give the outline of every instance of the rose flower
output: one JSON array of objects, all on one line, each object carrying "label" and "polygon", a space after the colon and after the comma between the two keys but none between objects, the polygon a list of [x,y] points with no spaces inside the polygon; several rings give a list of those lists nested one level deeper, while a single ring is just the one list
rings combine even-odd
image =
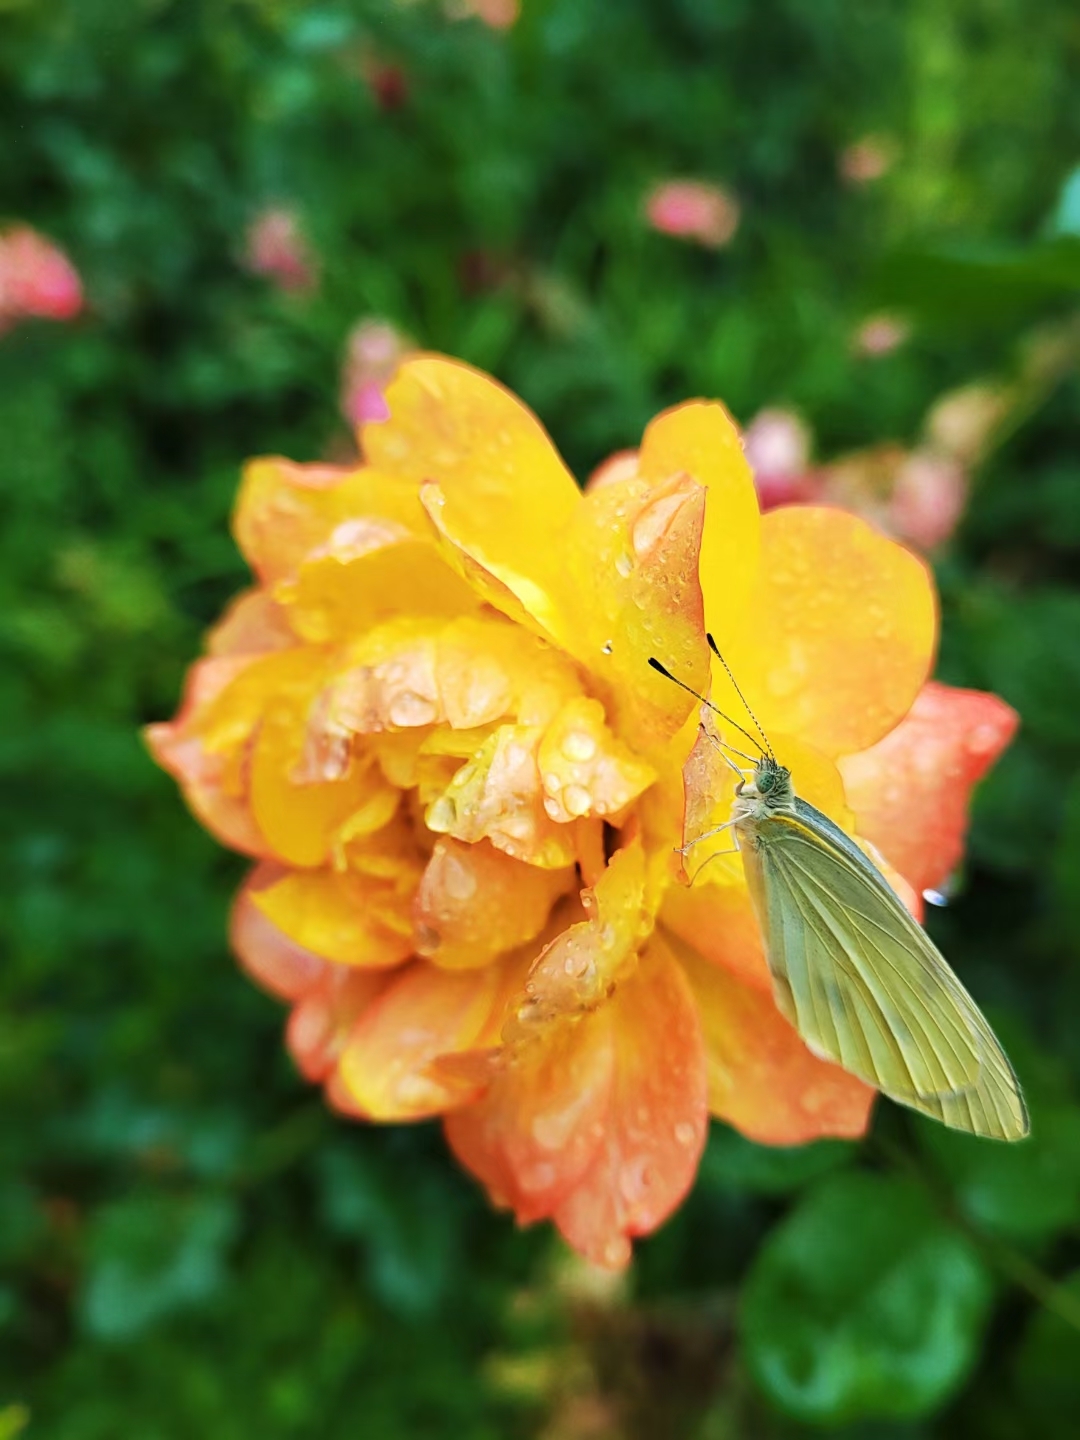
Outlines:
[{"label": "rose flower", "polygon": [[[262,458],[246,468],[234,531],[256,579],[209,635],[176,718],[147,732],[155,758],[177,778],[194,813],[220,840],[257,861],[236,903],[231,939],[244,968],[292,1006],[286,1040],[299,1068],[341,1112],[376,1121],[442,1117],[453,1153],[522,1224],[548,1217],[583,1254],[614,1267],[677,1206],[693,1181],[711,1113],[758,1141],[785,1145],[864,1132],[874,1092],[811,1053],[777,1010],[737,856],[717,856],[688,888],[683,872],[684,768],[696,738],[696,702],[647,665],[654,655],[695,690],[710,686],[709,628],[802,794],[887,857],[906,893],[941,883],[960,858],[968,791],[1012,735],[1016,717],[997,698],[926,683],[937,636],[933,582],[920,560],[839,509],[785,508],[762,517],[734,425],[720,404],[692,401],[653,420],[640,447],[579,490],[534,415],[493,380],[449,359],[409,358],[385,394],[390,418],[360,428],[364,464],[350,470]],[[690,763],[687,815],[724,797],[697,795]],[[692,872],[718,847],[709,841],[684,858]],[[714,693],[731,714],[722,673]]]}]

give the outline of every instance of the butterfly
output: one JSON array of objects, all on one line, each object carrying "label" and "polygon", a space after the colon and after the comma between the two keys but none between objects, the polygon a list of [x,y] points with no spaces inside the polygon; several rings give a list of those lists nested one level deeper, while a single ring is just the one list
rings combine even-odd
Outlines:
[{"label": "butterfly", "polygon": [[[776,1004],[813,1053],[837,1064],[897,1102],[973,1135],[1008,1141],[1023,1139],[1030,1129],[1027,1109],[1013,1067],[977,1005],[871,858],[828,817],[796,794],[789,769],[779,763],[751,709],[742,699],[765,747],[734,721],[728,721],[760,748],[751,773],[740,771],[729,822],[719,828],[733,831],[766,955]],[[688,689],[654,659],[653,668]],[[709,646],[727,668],[711,636]]]}]

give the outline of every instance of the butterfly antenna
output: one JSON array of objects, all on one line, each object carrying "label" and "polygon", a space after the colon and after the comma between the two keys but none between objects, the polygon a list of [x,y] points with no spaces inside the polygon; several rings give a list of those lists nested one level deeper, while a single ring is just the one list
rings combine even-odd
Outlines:
[{"label": "butterfly antenna", "polygon": [[[757,738],[723,712],[711,701],[672,674],[656,657],[650,657],[648,663],[656,671],[691,695],[706,707],[745,736],[754,747],[758,745]],[[736,750],[735,754],[743,754]],[[751,757],[745,756],[743,758],[751,759]],[[768,752],[771,756],[771,747]]]},{"label": "butterfly antenna", "polygon": [[766,734],[738,684],[728,664],[721,653],[711,633],[707,633],[706,637],[710,650],[719,659],[735,690],[757,730],[768,754],[775,762],[776,758]]}]

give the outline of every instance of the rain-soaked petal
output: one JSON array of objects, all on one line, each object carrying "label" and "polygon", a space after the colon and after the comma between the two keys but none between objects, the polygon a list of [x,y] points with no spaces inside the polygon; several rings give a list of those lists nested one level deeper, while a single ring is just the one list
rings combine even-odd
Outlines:
[{"label": "rain-soaked petal", "polygon": [[254,588],[240,593],[229,605],[222,616],[206,635],[205,650],[210,656],[253,655],[290,647],[297,644],[298,637],[289,625],[286,611],[262,589]]},{"label": "rain-soaked petal", "polygon": [[[758,581],[748,605],[751,623],[730,629],[718,622],[714,634],[735,677],[766,733],[788,732],[832,756],[866,748],[888,733],[906,712],[924,682],[935,652],[937,617],[932,580],[923,562],[855,517],[837,509],[794,506],[775,509],[762,518],[762,548]],[[739,715],[740,701],[718,667],[714,667],[713,699],[729,714]]]},{"label": "rain-soaked petal", "polygon": [[425,487],[425,502],[451,552],[457,551],[494,578],[496,586],[483,597],[498,606],[506,591],[543,627],[549,620],[549,596],[561,566],[556,537],[580,501],[578,489],[536,417],[508,391],[487,376],[463,364],[434,356],[420,356],[406,361],[385,393],[391,418],[361,427],[361,443],[368,460],[378,469]]},{"label": "rain-soaked petal", "polygon": [[284,871],[278,864],[263,863],[252,871],[237,896],[230,919],[230,945],[245,971],[261,986],[280,999],[295,1000],[318,985],[327,973],[329,963],[299,946],[283,934],[254,902],[253,895],[283,875]]},{"label": "rain-soaked petal", "polygon": [[484,840],[468,845],[444,835],[436,843],[417,890],[413,909],[416,951],[442,968],[472,968],[490,963],[497,956],[535,938],[545,928],[554,902],[573,888],[577,874],[573,868],[546,869],[511,858]]},{"label": "rain-soaked petal", "polygon": [[255,904],[283,934],[297,945],[324,959],[363,968],[383,968],[398,964],[412,952],[411,917],[407,900],[390,887],[366,876],[323,869],[292,871],[252,896]]},{"label": "rain-soaked petal", "polygon": [[341,1060],[348,1037],[361,1016],[374,1004],[391,982],[385,972],[360,970],[340,965],[328,965],[322,979],[302,996],[292,1010],[286,1029],[286,1046],[304,1078],[314,1083],[326,1080]]},{"label": "rain-soaked petal", "polygon": [[552,721],[539,744],[538,757],[544,791],[544,806],[550,817],[565,823],[590,814],[606,817],[617,816],[653,782],[656,771],[636,757],[630,749],[615,738],[607,726],[601,703],[580,695],[567,702]]},{"label": "rain-soaked petal", "polygon": [[421,536],[430,532],[418,500],[418,485],[364,468],[343,468],[321,464],[300,464],[278,457],[262,457],[246,464],[233,518],[233,532],[239,547],[261,583],[271,585],[292,575],[309,552],[327,542],[340,523],[372,515],[395,521]]},{"label": "rain-soaked petal", "polygon": [[1012,739],[1019,722],[1015,710],[992,694],[955,688],[933,682],[927,684],[897,727],[870,749],[843,758],[839,764],[861,836],[873,842],[918,892],[941,886],[960,863],[967,826],[971,790]]},{"label": "rain-soaked petal", "polygon": [[693,1183],[707,1131],[707,1080],[705,1047],[692,993],[684,975],[661,942],[655,940],[636,971],[616,991],[603,1013],[612,1050],[612,1076],[601,1139],[589,1168],[554,1211],[553,1220],[568,1241],[594,1263],[616,1269],[630,1260],[630,1237],[650,1233],[677,1207]]},{"label": "rain-soaked petal", "polygon": [[770,993],[744,982],[725,967],[711,963],[688,946],[678,943],[676,952],[692,988],[703,1031],[707,1057],[709,1110],[751,1139],[764,1144],[789,1146],[828,1136],[854,1138],[864,1134],[875,1092],[834,1064],[815,1057],[776,1008]]}]

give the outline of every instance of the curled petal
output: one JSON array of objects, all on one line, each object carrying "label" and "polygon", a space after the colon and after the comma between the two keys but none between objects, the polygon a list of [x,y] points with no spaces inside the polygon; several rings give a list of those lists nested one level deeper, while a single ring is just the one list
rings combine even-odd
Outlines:
[{"label": "curled petal", "polygon": [[543,733],[538,727],[502,725],[491,735],[426,811],[428,829],[471,844],[486,838],[508,855],[548,869],[563,869],[576,859],[575,836],[570,826],[556,824],[545,810],[536,753]]},{"label": "curled petal", "polygon": [[552,1024],[596,1008],[636,965],[638,948],[650,925],[644,910],[646,871],[643,849],[636,840],[614,854],[594,890],[583,891],[581,899],[588,918],[571,926],[542,951],[530,969],[525,986],[525,1000],[508,1026],[508,1040],[529,1044]]},{"label": "curled petal", "polygon": [[[866,748],[888,733],[906,713],[926,678],[935,648],[937,621],[933,585],[922,561],[860,520],[837,509],[807,507],[782,507],[763,516],[761,562],[757,585],[749,605],[754,625],[729,629],[718,623],[715,635],[735,676],[767,732],[792,734],[832,756]],[[728,713],[739,714],[739,700],[722,674],[716,674],[713,695]]]},{"label": "curled petal", "polygon": [[276,456],[251,460],[245,468],[233,519],[234,536],[242,552],[261,582],[269,586],[292,575],[309,552],[326,543],[340,523],[367,516],[378,516],[395,521],[420,536],[430,533],[418,500],[418,486],[366,469],[351,469],[319,464],[303,465]]},{"label": "curled petal", "polygon": [[962,854],[971,789],[986,772],[1013,737],[1019,721],[1015,711],[991,693],[957,689],[931,681],[922,689],[909,712],[890,733],[868,750],[842,758],[840,767],[861,835],[874,843],[918,892],[942,885],[959,863]]},{"label": "curled petal", "polygon": [[416,536],[397,522],[367,517],[339,523],[326,543],[315,548],[300,565],[295,579],[281,583],[275,593],[287,608],[291,624],[300,635],[313,643],[343,642],[399,614],[449,616],[475,611],[479,603],[473,591],[442,561],[431,539]]},{"label": "curled petal", "polygon": [[281,866],[263,863],[253,870],[238,894],[232,910],[230,925],[230,944],[242,967],[258,984],[280,999],[296,1000],[319,985],[328,972],[328,962],[299,946],[276,927],[254,901],[253,895],[282,876]]},{"label": "curled petal", "polygon": [[451,971],[418,960],[401,972],[355,1025],[341,1055],[340,1076],[355,1104],[374,1120],[418,1119],[439,1113],[468,1099],[468,1091],[451,1075],[443,1075],[431,1068],[438,1058],[474,1049],[488,1026],[493,1011],[504,998],[502,967],[493,964],[479,969]]},{"label": "curled petal", "polygon": [[198,661],[189,672],[180,708],[172,721],[148,726],[142,734],[155,761],[176,779],[193,814],[225,845],[251,856],[265,856],[270,852],[249,810],[245,797],[239,792],[229,754],[208,750],[203,735],[204,720],[214,703],[253,663],[253,656],[229,656]]},{"label": "curled petal", "polygon": [[713,631],[734,628],[744,612],[758,571],[760,519],[752,473],[743,452],[738,430],[726,409],[718,402],[692,401],[661,413],[646,429],[638,462],[641,475],[654,484],[677,474],[690,476],[707,490],[700,557],[700,570],[706,622]]},{"label": "curled petal", "polygon": [[655,780],[655,772],[612,735],[604,720],[604,710],[598,701],[578,696],[562,707],[540,742],[538,757],[545,795],[544,806],[550,817],[565,824],[584,815],[615,816],[636,799]]},{"label": "curled petal", "polygon": [[679,731],[694,702],[685,692],[648,666],[653,655],[691,686],[701,689],[708,672],[699,564],[706,491],[690,476],[679,472],[652,484],[635,475],[613,480],[590,492],[572,518],[561,551],[563,559],[558,642],[590,671],[611,702],[614,726],[629,744],[650,753]]},{"label": "curled petal", "polygon": [[678,945],[676,952],[692,987],[703,1030],[708,1064],[708,1102],[711,1113],[729,1122],[749,1138],[763,1144],[793,1145],[828,1136],[854,1138],[864,1134],[875,1092],[835,1065],[814,1056],[777,1009],[770,994],[737,978],[729,969],[711,963],[688,946]]},{"label": "curled petal", "polygon": [[411,920],[406,899],[389,886],[362,875],[321,870],[291,872],[253,895],[254,903],[282,933],[300,947],[324,959],[359,968],[384,968],[397,965],[411,953]]},{"label": "curled petal", "polygon": [[691,1187],[705,1142],[707,1126],[707,1073],[705,1048],[691,990],[682,972],[660,940],[654,940],[636,972],[618,988],[608,1007],[613,1059],[613,1074],[602,1138],[590,1168],[554,1210],[553,1219],[567,1240],[593,1262],[613,1268],[626,1264],[630,1254],[629,1237],[651,1233],[677,1206]]},{"label": "curled petal", "polygon": [[413,910],[416,951],[443,968],[472,968],[489,963],[492,959],[535,938],[545,928],[554,902],[574,886],[574,869],[553,870],[525,864],[501,852],[485,841],[470,845],[442,836],[436,843],[417,892]]},{"label": "curled petal", "polygon": [[[381,470],[420,485],[430,483],[424,499],[451,552],[457,550],[496,583],[483,597],[496,605],[505,604],[507,593],[516,601],[511,618],[520,618],[518,606],[546,628],[553,582],[560,568],[556,536],[581,499],[576,486],[536,417],[500,384],[465,365],[435,356],[418,356],[405,362],[385,394],[391,418],[361,427],[361,444],[370,462]],[[466,578],[476,578],[477,570],[469,569]]]}]

